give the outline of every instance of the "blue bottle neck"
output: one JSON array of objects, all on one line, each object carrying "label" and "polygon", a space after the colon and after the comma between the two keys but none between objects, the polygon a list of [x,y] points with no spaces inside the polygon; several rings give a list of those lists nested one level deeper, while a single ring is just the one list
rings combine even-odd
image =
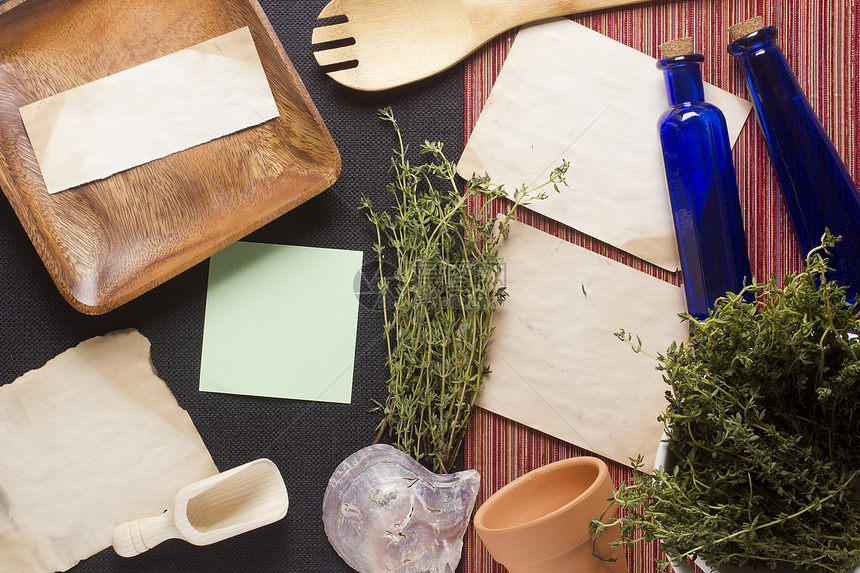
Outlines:
[{"label": "blue bottle neck", "polygon": [[743,61],[751,56],[760,56],[766,53],[775,50],[778,55],[782,56],[775,42],[778,34],[776,27],[768,26],[754,32],[736,40],[729,45],[728,52]]},{"label": "blue bottle neck", "polygon": [[671,106],[700,103],[704,101],[704,90],[700,66],[705,57],[698,54],[685,55],[662,59],[657,62],[657,68],[663,70],[669,102]]}]

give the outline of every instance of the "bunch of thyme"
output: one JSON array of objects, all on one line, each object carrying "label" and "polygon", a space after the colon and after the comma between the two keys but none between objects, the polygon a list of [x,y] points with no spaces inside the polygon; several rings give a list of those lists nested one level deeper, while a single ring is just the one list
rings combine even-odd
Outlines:
[{"label": "bunch of thyme", "polygon": [[[655,356],[671,391],[667,392],[668,408],[660,418],[669,437],[674,467],[655,470],[653,477],[643,474],[614,492],[614,502],[622,508],[621,517],[608,524],[596,524],[598,530],[611,525],[621,527],[622,543],[659,540],[667,557],[675,561],[696,555],[718,569],[722,564],[793,568],[811,571],[843,572],[857,566],[860,553],[860,505],[856,479],[860,472],[860,340],[852,336],[860,327],[857,302],[847,302],[844,288],[827,279],[828,263],[825,252],[836,240],[827,233],[819,246],[808,255],[804,272],[786,277],[783,289],[773,279],[765,284],[751,284],[740,293],[719,299],[709,317],[700,321],[683,314],[691,333],[688,341],[671,345],[666,354]],[[618,335],[640,352],[643,346],[622,331]]]},{"label": "bunch of thyme", "polygon": [[[441,142],[424,142],[419,152],[431,161],[417,165],[411,164],[397,123],[390,107],[379,111],[379,117],[393,126],[399,142],[390,161],[394,180],[386,187],[395,200],[391,211],[376,212],[366,197],[360,203],[378,232],[374,250],[378,258],[388,367],[390,375],[380,434],[388,429],[395,446],[438,472],[450,472],[457,458],[476,396],[483,387],[483,376],[489,371],[484,356],[492,330],[493,312],[506,296],[501,280],[502,260],[496,251],[499,238],[505,235],[518,207],[546,195],[538,190],[546,185],[563,183],[567,163],[554,170],[548,182],[534,189],[518,188],[510,198],[511,204],[499,222],[486,215],[496,199],[507,198],[505,190],[483,177],[473,177],[463,189],[458,185],[455,164],[444,157]],[[477,214],[469,211],[469,200],[480,195],[488,200]],[[393,277],[384,276],[387,261],[397,266]]]}]

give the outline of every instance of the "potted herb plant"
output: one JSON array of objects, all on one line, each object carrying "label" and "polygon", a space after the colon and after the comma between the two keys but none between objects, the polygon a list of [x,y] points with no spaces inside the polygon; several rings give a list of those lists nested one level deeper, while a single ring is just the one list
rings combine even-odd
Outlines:
[{"label": "potted herb plant", "polygon": [[[681,572],[685,560],[695,558],[722,572],[767,570],[812,571],[841,573],[857,568],[860,554],[860,499],[857,489],[860,462],[860,340],[853,335],[860,327],[858,303],[846,301],[845,288],[827,279],[828,268],[827,249],[837,241],[826,232],[821,245],[808,254],[805,271],[786,277],[782,288],[775,278],[764,284],[754,284],[718,300],[712,312],[704,321],[681,315],[690,325],[690,338],[654,357],[669,387],[667,409],[659,418],[665,425],[672,462],[615,489],[612,500],[622,509],[619,518],[595,525],[597,535],[610,526],[621,528],[621,544],[659,540],[667,559]],[[642,343],[621,331],[619,337],[630,342],[635,351],[642,351]]]}]

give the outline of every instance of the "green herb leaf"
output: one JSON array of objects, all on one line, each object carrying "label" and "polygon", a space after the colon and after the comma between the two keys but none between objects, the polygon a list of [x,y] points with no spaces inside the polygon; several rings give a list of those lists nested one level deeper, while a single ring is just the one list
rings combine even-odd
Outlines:
[{"label": "green herb leaf", "polygon": [[[698,556],[717,568],[724,564],[795,568],[814,571],[842,572],[857,566],[860,553],[860,499],[857,494],[860,449],[860,341],[852,335],[860,329],[857,304],[846,301],[845,288],[827,279],[827,249],[837,241],[826,232],[821,245],[808,255],[804,272],[786,277],[782,287],[775,278],[764,284],[754,284],[718,300],[708,318],[700,321],[683,314],[690,327],[690,338],[655,357],[669,387],[667,409],[659,418],[666,426],[676,464],[670,469],[657,469],[652,476],[641,474],[617,488],[612,501],[621,508],[620,517],[609,524],[595,524],[596,531],[613,524],[621,527],[623,543],[659,540],[669,560]],[[639,352],[642,343],[621,330],[617,335]]]},{"label": "green herb leaf", "polygon": [[[496,232],[497,221],[487,215],[493,201],[507,199],[507,193],[484,176],[471,178],[462,190],[457,178],[455,165],[444,156],[442,143],[425,141],[419,153],[430,161],[413,166],[407,158],[407,148],[391,108],[379,110],[378,117],[392,125],[399,141],[390,162],[393,181],[387,188],[394,198],[394,208],[380,214],[365,197],[360,203],[377,232],[376,252],[381,278],[384,272],[383,253],[391,258],[384,260],[397,266],[390,281],[380,280],[389,372],[388,396],[379,430],[390,432],[395,446],[439,472],[450,472],[458,456],[476,396],[483,389],[483,377],[488,371],[484,356],[492,330],[493,312],[507,295],[501,282],[502,260],[497,251],[498,242],[517,208],[539,197],[541,186],[532,190],[518,189],[498,225],[503,233]],[[563,162],[544,185],[563,184],[568,164]],[[469,212],[469,201],[479,196],[487,201],[478,216]]]}]

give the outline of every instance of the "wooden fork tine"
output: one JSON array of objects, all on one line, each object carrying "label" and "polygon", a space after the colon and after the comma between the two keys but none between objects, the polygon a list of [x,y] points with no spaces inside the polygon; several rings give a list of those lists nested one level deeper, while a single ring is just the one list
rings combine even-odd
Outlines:
[{"label": "wooden fork tine", "polygon": [[345,86],[360,90],[363,89],[361,74],[358,67],[353,68],[328,72],[328,76],[339,83]]},{"label": "wooden fork tine", "polygon": [[352,37],[349,31],[349,27],[344,24],[335,24],[331,25],[314,28],[312,32],[311,44],[318,44],[346,39]]},{"label": "wooden fork tine", "polygon": [[338,16],[344,15],[344,11],[342,8],[342,4],[341,0],[331,0],[322,10],[318,16],[317,20],[318,19],[330,18]]},{"label": "wooden fork tine", "polygon": [[353,53],[353,46],[346,46],[329,49],[326,49],[313,52],[315,58],[320,66],[326,66],[338,64],[356,59]]}]

